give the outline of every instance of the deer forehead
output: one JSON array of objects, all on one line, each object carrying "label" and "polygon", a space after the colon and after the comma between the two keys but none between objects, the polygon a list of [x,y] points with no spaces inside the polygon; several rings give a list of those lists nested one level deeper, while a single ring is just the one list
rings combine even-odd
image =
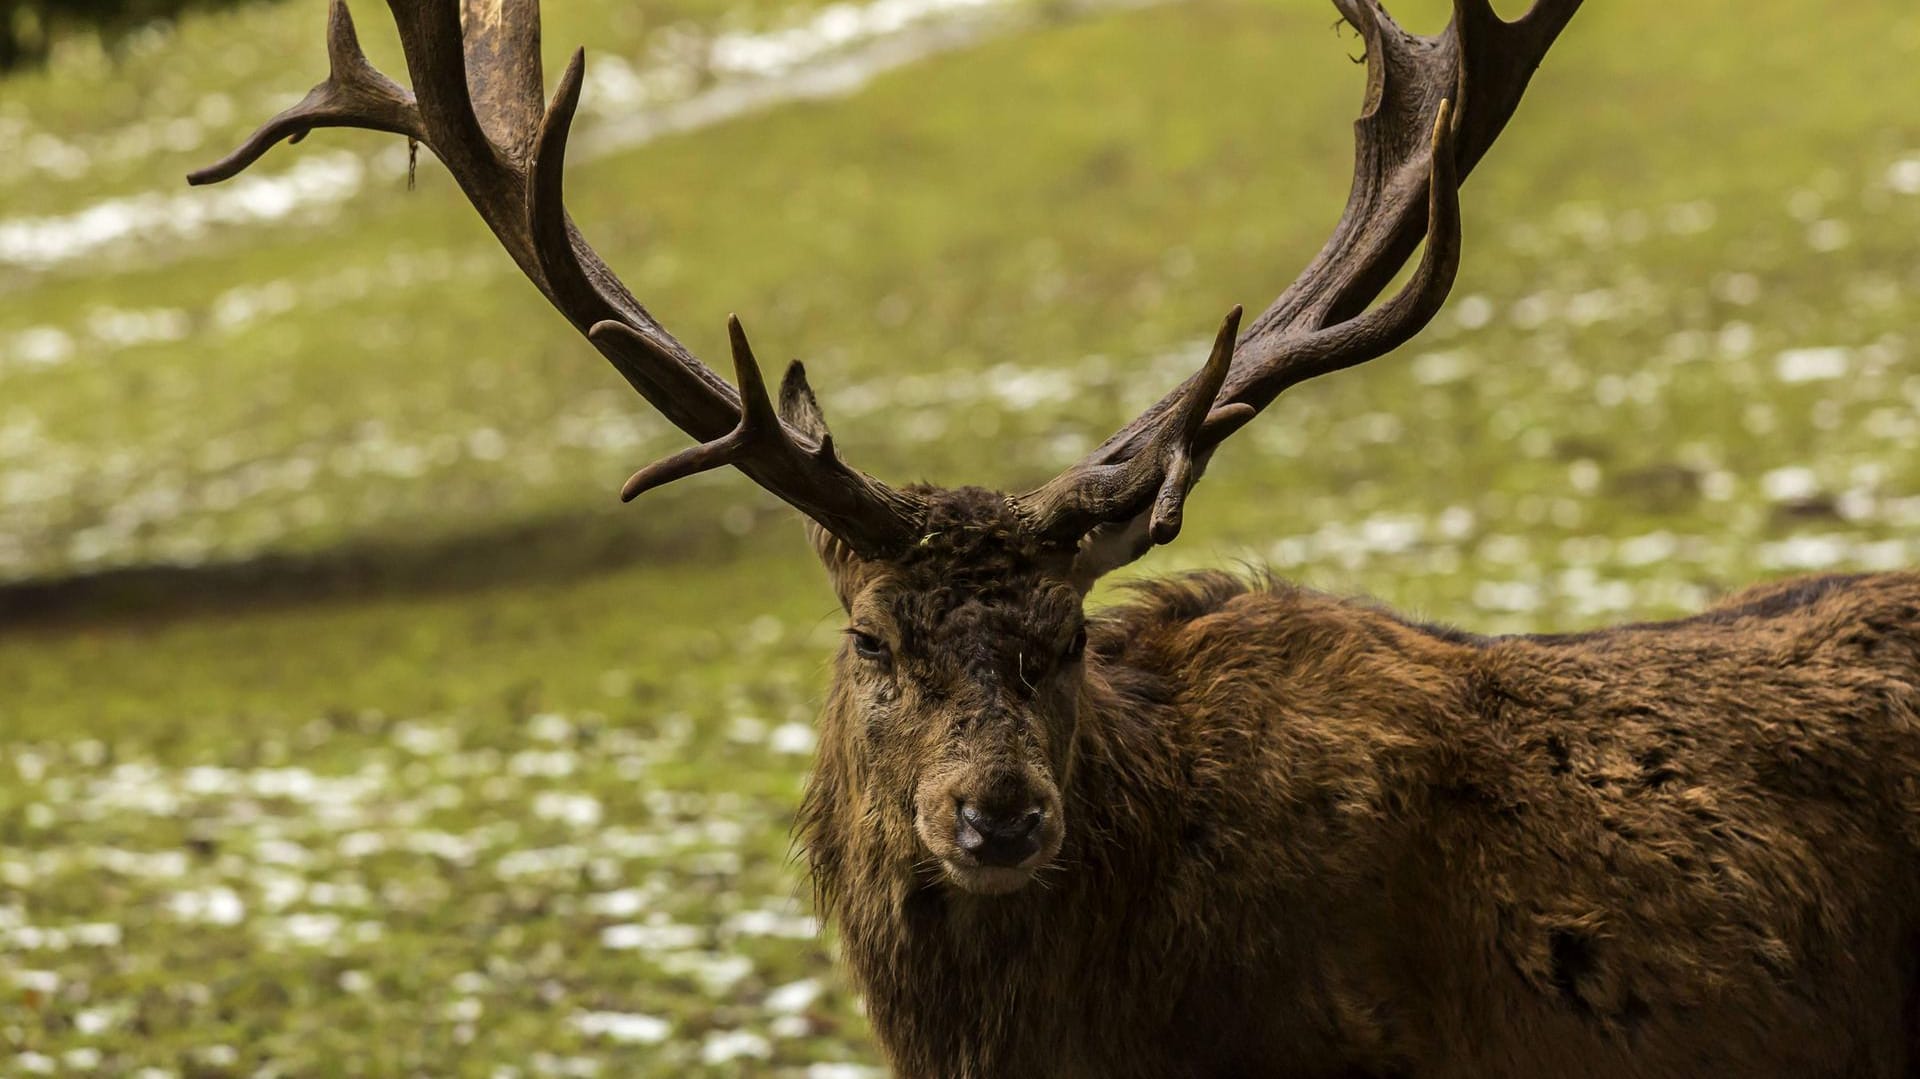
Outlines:
[{"label": "deer forehead", "polygon": [[1029,638],[1047,639],[1078,624],[1079,596],[1070,585],[1071,555],[1035,541],[1001,494],[976,488],[947,490],[922,488],[917,492],[929,500],[930,509],[922,539],[907,551],[878,564],[853,608],[856,617],[892,626],[902,637],[902,647],[937,648],[1002,640],[1016,646]]},{"label": "deer forehead", "polygon": [[901,650],[911,653],[1017,654],[1050,647],[1078,627],[1079,599],[1065,583],[1042,573],[980,582],[947,579],[929,587],[896,589],[887,599],[887,613],[900,638]]}]

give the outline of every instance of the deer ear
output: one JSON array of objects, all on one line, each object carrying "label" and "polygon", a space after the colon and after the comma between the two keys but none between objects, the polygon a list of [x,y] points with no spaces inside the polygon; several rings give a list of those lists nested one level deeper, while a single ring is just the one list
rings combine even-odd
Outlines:
[{"label": "deer ear", "polygon": [[809,541],[826,571],[843,610],[850,610],[853,599],[873,576],[875,566],[858,555],[846,544],[809,518],[805,526]]}]

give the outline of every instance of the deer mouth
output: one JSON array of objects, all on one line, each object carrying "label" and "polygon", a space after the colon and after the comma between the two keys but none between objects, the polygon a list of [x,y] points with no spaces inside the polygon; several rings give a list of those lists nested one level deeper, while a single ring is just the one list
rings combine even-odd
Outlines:
[{"label": "deer mouth", "polygon": [[942,858],[941,864],[948,880],[961,890],[977,895],[988,896],[1008,895],[1020,890],[1029,884],[1044,861],[1038,861],[1032,866],[1005,867],[970,864]]}]

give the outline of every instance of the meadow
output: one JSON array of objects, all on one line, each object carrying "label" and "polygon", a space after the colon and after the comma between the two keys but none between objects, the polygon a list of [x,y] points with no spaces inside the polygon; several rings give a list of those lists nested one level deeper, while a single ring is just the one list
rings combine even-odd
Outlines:
[{"label": "meadow", "polygon": [[[0,79],[0,717],[0,1073],[168,1076],[877,1074],[878,1058],[816,924],[787,840],[839,614],[790,511],[740,477],[719,472],[619,505],[614,492],[631,469],[683,443],[527,287],[432,160],[378,135],[321,131],[223,187],[188,190],[182,174],[217,157],[324,72],[321,3],[283,0],[144,34],[115,54],[73,41],[43,70]],[[1189,504],[1185,534],[1136,572],[1244,564],[1483,632],[1550,631],[1679,614],[1763,578],[1920,565],[1920,10],[1910,4],[1612,0],[1579,13],[1463,198],[1467,250],[1458,286],[1434,326],[1396,356],[1295,389],[1221,453]],[[723,317],[738,311],[765,361],[803,356],[847,457],[885,479],[1019,487],[1043,480],[1193,369],[1226,306],[1263,307],[1314,252],[1340,211],[1362,78],[1329,4],[1300,0],[1182,2],[586,0],[549,6],[548,68],[586,41],[589,75],[568,201],[584,232],[658,317],[703,357],[724,357]],[[401,72],[384,11],[356,11],[374,62]],[[1441,26],[1444,3],[1394,4],[1411,29]]]}]

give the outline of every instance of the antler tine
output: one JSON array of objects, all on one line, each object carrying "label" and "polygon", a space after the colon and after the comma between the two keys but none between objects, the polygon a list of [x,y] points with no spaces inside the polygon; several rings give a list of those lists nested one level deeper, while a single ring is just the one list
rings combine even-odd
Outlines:
[{"label": "antler tine", "polygon": [[188,175],[189,183],[197,186],[223,181],[237,175],[283,139],[298,143],[312,128],[334,126],[373,129],[425,140],[425,131],[412,94],[376,70],[364,56],[345,0],[332,0],[327,35],[330,72],[328,78],[314,87],[300,102],[268,120],[225,159]]},{"label": "antler tine", "polygon": [[[532,282],[656,409],[702,444],[636,475],[627,495],[728,462],[810,516],[862,555],[877,556],[916,540],[926,504],[918,495],[898,493],[839,461],[817,413],[786,422],[774,411],[737,321],[730,323],[742,394],[702,364],[645,310],[580,235],[565,210],[562,194],[565,148],[583,82],[584,53],[575,52],[548,108],[542,101],[538,0],[388,0],[415,90],[410,93],[373,69],[363,57],[344,0],[332,0],[329,35],[332,74],[300,104],[269,121],[228,158],[189,177],[195,184],[227,179],[247,167],[275,143],[318,126],[353,126],[401,133],[425,143],[441,160],[494,234]],[[789,430],[796,421],[810,438],[820,428],[811,450]]]},{"label": "antler tine", "polygon": [[[564,164],[571,123],[577,110],[584,79],[585,51],[577,48],[563,72],[531,146],[525,193],[524,225],[543,289],[637,391],[674,424],[700,440],[711,440],[736,424],[740,405],[733,389],[698,361],[656,323],[584,241],[570,220],[564,205]],[[592,333],[603,321],[625,324],[633,334]]]},{"label": "antler tine", "polygon": [[[1355,125],[1355,174],[1346,207],[1333,233],[1311,264],[1242,335],[1207,420],[1190,445],[1188,486],[1219,443],[1292,384],[1378,357],[1412,337],[1437,313],[1453,283],[1460,251],[1457,187],[1505,126],[1540,60],[1580,5],[1580,0],[1538,0],[1524,16],[1508,23],[1483,0],[1455,0],[1453,18],[1442,34],[1429,38],[1409,34],[1374,0],[1333,0],[1365,42],[1368,79],[1365,107]],[[1194,396],[1212,379],[1204,372],[1192,376],[1054,481],[1018,499],[1037,531],[1054,538],[1085,518],[1088,497],[1064,493],[1078,483],[1098,491],[1118,467],[1160,457],[1167,429],[1182,427]],[[1425,238],[1425,250],[1414,276],[1392,299],[1367,310]],[[1146,510],[1144,499],[1109,499],[1112,515],[1096,523],[1107,530]],[[1155,543],[1172,534],[1157,507],[1147,533]],[[1164,487],[1160,502],[1177,497]]]},{"label": "antler tine", "polygon": [[[782,383],[782,408],[776,410],[740,321],[730,314],[728,329],[741,402],[738,421],[727,433],[661,459],[633,474],[621,490],[623,502],[670,482],[730,464],[753,477],[764,487],[804,512],[861,555],[870,557],[896,552],[919,538],[919,522],[926,510],[919,496],[895,491],[840,461],[799,362],[791,363]],[[592,327],[591,338],[604,351],[622,341],[635,342],[641,332],[625,323],[611,320]]]},{"label": "antler tine", "polygon": [[1146,446],[1127,460],[1065,472],[1039,489],[1014,500],[1037,536],[1057,545],[1072,546],[1094,527],[1109,520],[1132,518],[1152,499],[1148,532],[1154,543],[1168,543],[1177,536],[1182,524],[1184,500],[1206,429],[1223,430],[1252,417],[1252,409],[1238,404],[1214,411],[1211,404],[1224,384],[1233,359],[1242,309],[1235,305],[1223,321],[1205,365],[1181,392],[1177,406],[1169,411],[1167,421],[1156,427]]},{"label": "antler tine", "polygon": [[[629,501],[651,488],[730,464],[739,465],[752,453],[804,453],[787,432],[768,395],[762,374],[737,315],[728,315],[727,326],[742,404],[738,424],[727,434],[663,458],[633,474],[621,489],[621,501]],[[613,322],[594,329],[593,337],[632,331],[624,323]]]}]

